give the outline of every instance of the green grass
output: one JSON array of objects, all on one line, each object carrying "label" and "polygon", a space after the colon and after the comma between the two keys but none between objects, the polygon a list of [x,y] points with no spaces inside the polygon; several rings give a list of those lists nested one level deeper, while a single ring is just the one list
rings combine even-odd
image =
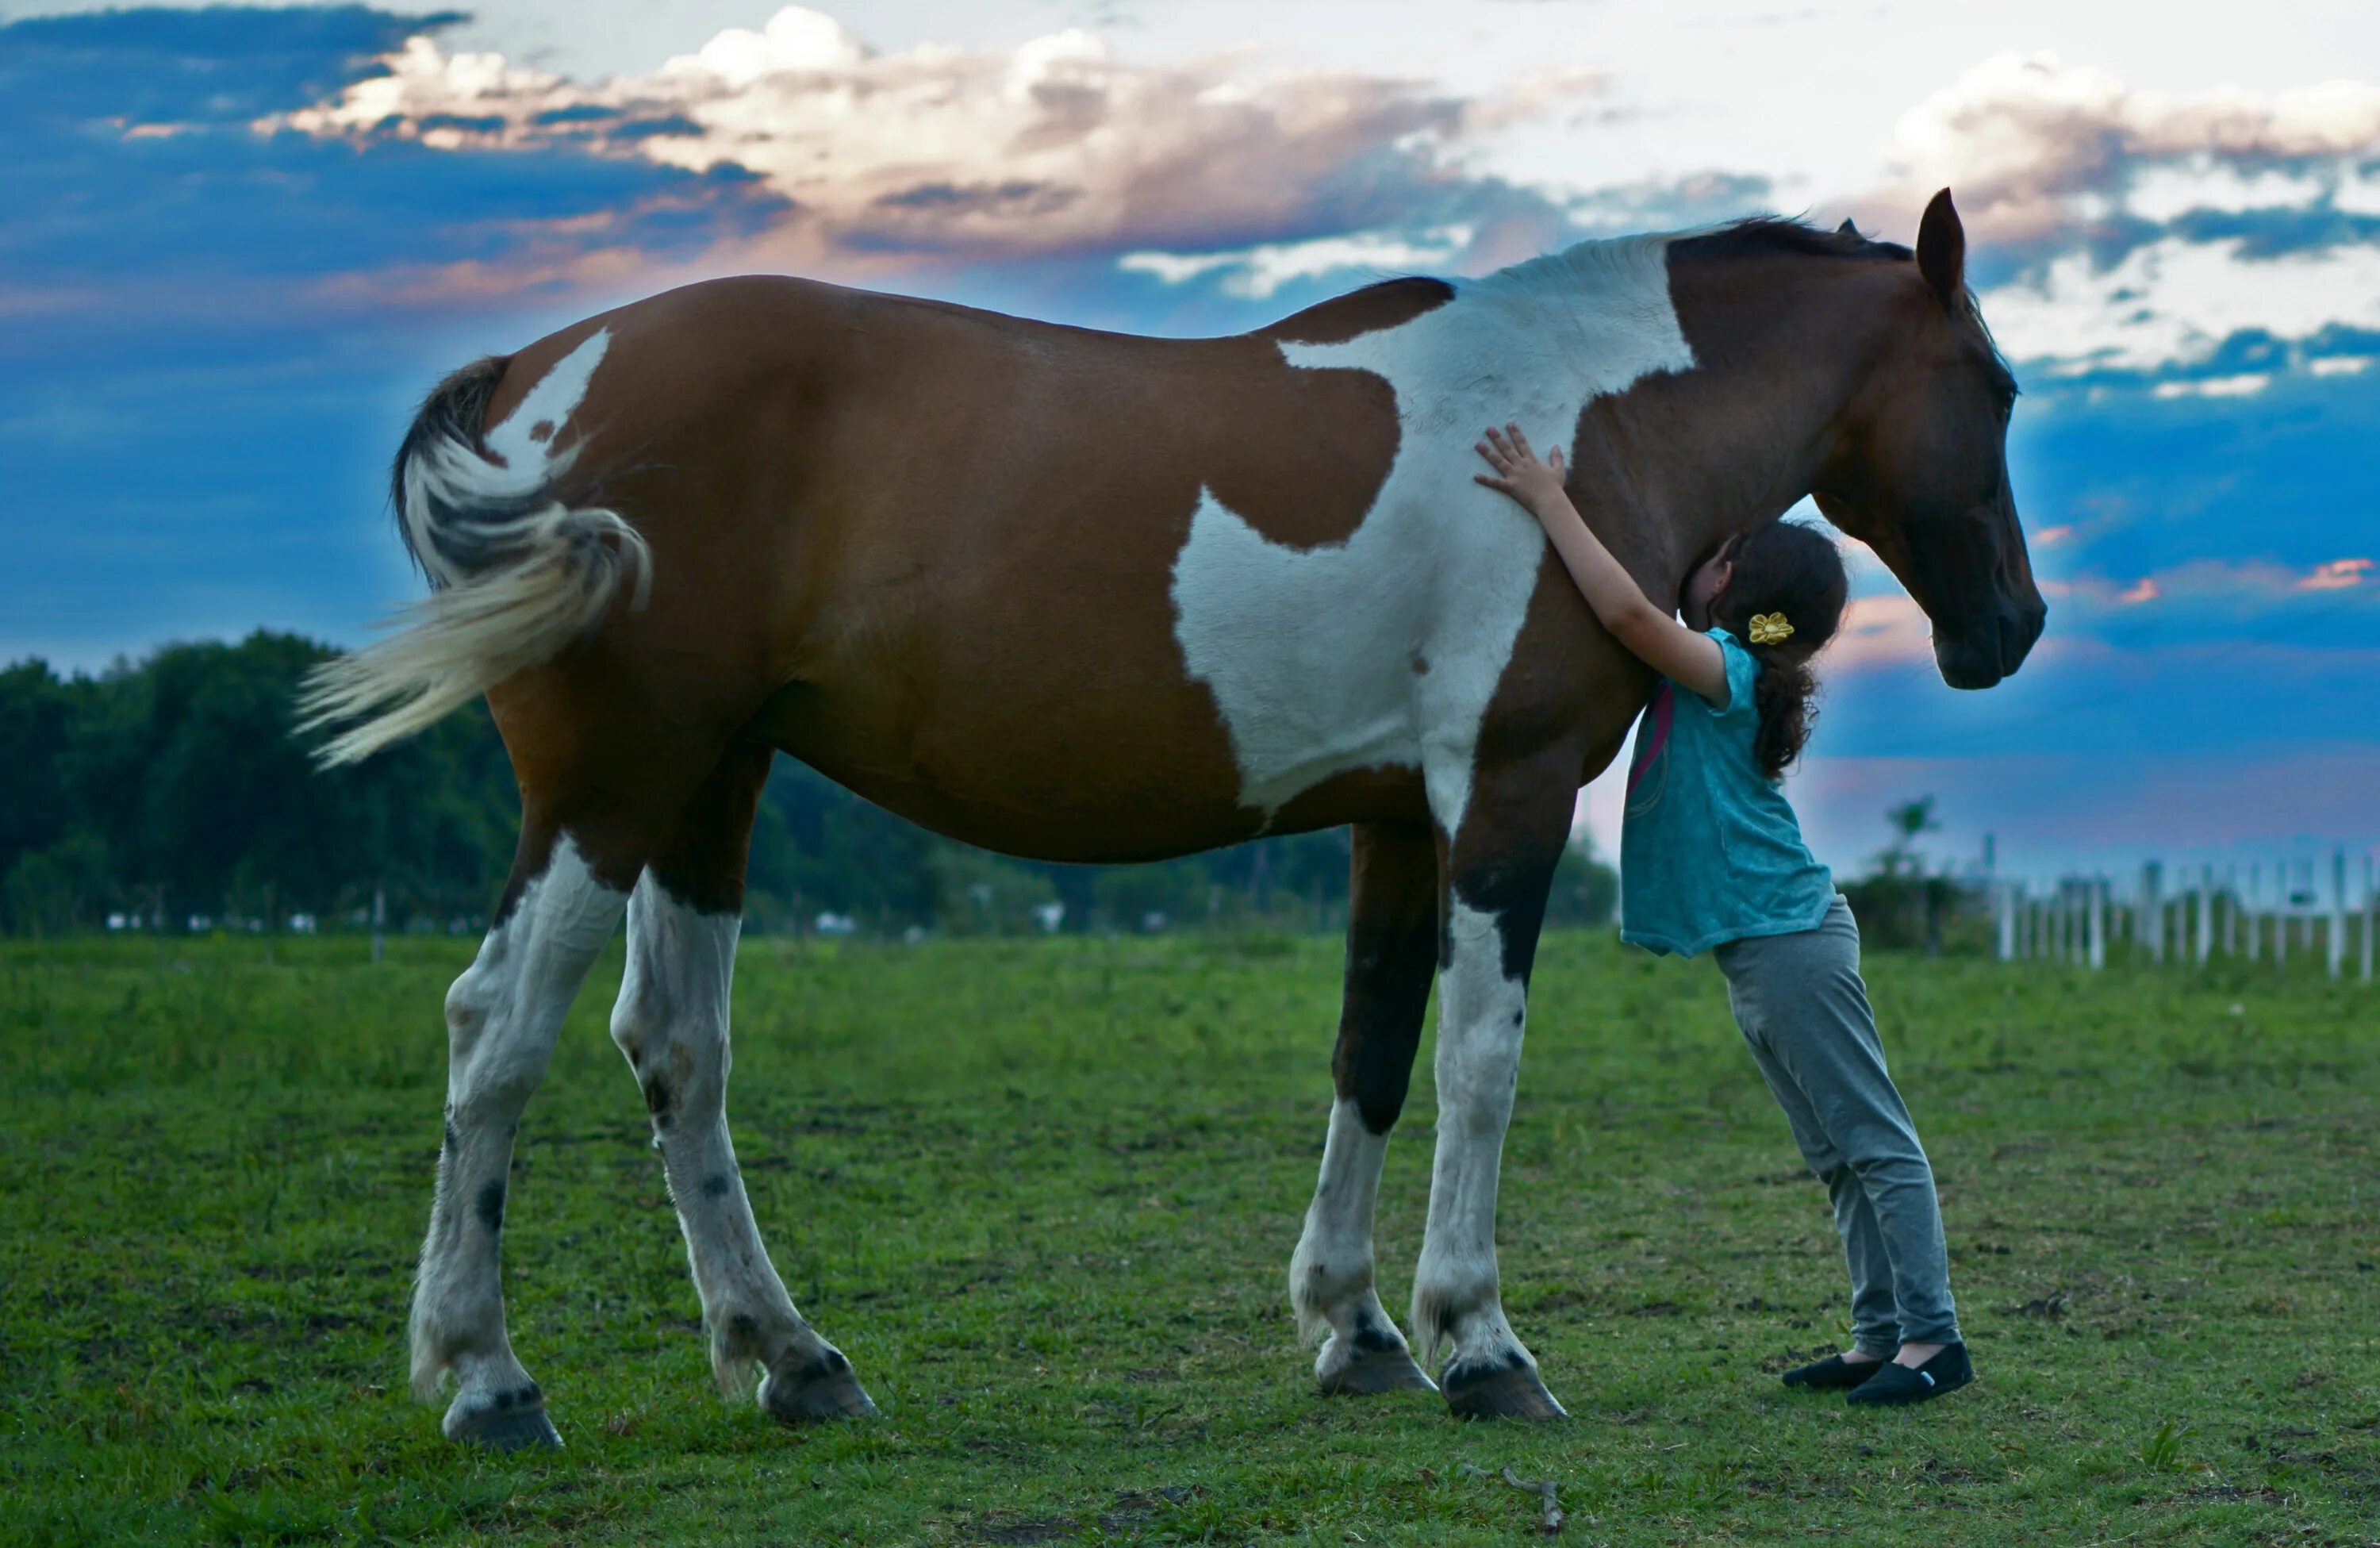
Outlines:
[{"label": "green grass", "polygon": [[[736,1139],[762,1227],[802,1308],[850,1354],[885,1413],[879,1422],[788,1432],[710,1389],[694,1297],[636,1089],[602,1030],[617,952],[583,995],[523,1131],[505,1249],[512,1332],[569,1444],[561,1455],[498,1458],[450,1449],[404,1391],[403,1316],[440,1133],[443,991],[468,945],[407,941],[375,969],[354,942],[96,942],[0,950],[0,1542],[1413,1542],[1527,1541],[1537,1503],[1465,1466],[1555,1481],[1573,1543],[2369,1543],[2380,1531],[2380,993],[2305,975],[2157,973],[1888,958],[1870,964],[1886,1042],[1939,1171],[1978,1386],[1925,1409],[1871,1414],[1780,1390],[1774,1372],[1839,1337],[1846,1293],[1827,1213],[1730,1022],[1714,969],[1654,962],[1576,934],[1546,945],[1502,1190],[1505,1306],[1574,1420],[1550,1428],[1455,1424],[1433,1397],[1329,1402],[1313,1396],[1281,1286],[1323,1139],[1338,947],[1322,939],[941,944],[914,948],[747,944],[737,992]],[[1427,1199],[1427,1052],[1382,1191],[1383,1300],[1402,1308]]]}]

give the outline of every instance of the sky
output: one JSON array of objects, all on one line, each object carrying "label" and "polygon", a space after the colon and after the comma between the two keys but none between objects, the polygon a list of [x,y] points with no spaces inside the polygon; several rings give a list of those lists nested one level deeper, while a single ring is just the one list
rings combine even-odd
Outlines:
[{"label": "sky", "polygon": [[[2032,878],[2095,869],[2372,855],[2380,825],[2380,6],[2271,0],[2243,27],[2237,8],[2086,0],[1812,5],[1590,0],[883,1],[810,9],[722,0],[510,0],[476,8],[0,6],[0,656],[94,671],[166,641],[282,628],[347,644],[417,590],[384,518],[382,470],[416,400],[446,369],[624,300],[710,274],[785,271],[1098,326],[1176,335],[1240,331],[1391,272],[1478,274],[1580,239],[1783,211],[1906,241],[1930,192],[1953,188],[1985,314],[2022,381],[2010,463],[2051,623],[2022,674],[1988,693],[1954,693],[1933,672],[1924,619],[1880,567],[1857,555],[1851,624],[1828,656],[1820,730],[1791,792],[1821,858],[1852,870],[1886,841],[1885,807],[1934,795],[1939,859],[1966,859],[1992,834],[2002,869]],[[1614,780],[1583,803],[1606,847],[1617,840]]]}]

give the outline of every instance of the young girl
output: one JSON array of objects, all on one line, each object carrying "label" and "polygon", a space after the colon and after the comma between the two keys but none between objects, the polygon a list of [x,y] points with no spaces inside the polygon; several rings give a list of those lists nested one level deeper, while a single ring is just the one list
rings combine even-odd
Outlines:
[{"label": "young girl", "polygon": [[1647,599],[1583,521],[1564,493],[1561,456],[1540,462],[1516,427],[1488,431],[1477,448],[1494,469],[1477,481],[1509,494],[1535,516],[1602,624],[1662,678],[1638,732],[1622,835],[1623,938],[1658,953],[1715,952],[1737,1021],[1811,1168],[1828,1188],[1852,1286],[1852,1347],[1785,1374],[1789,1388],[1849,1388],[1851,1404],[1903,1405],[1935,1398],[1973,1380],[1948,1284],[1945,1241],[1931,1170],[1887,1066],[1860,974],[1858,929],[1828,871],[1811,857],[1778,783],[1806,740],[1815,685],[1809,661],[1835,631],[1846,603],[1847,579],[1834,544],[1813,528],[1774,521],[1729,542],[1687,579],[1680,622]]}]

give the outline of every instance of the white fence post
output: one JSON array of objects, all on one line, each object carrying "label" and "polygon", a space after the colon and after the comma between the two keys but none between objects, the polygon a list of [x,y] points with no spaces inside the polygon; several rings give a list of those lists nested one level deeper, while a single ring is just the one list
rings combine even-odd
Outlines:
[{"label": "white fence post", "polygon": [[2105,877],[2094,876],[2087,881],[2088,894],[2088,967],[2095,971],[2102,970],[2106,960],[2107,896],[2107,887]]},{"label": "white fence post", "polygon": [[2363,859],[2363,981],[2373,982],[2373,929],[2380,929],[2380,894],[2373,890],[2373,858],[2368,854]]},{"label": "white fence post", "polygon": [[2290,890],[2288,861],[2283,859],[2277,862],[2277,881],[2273,929],[2274,961],[2277,968],[2286,966],[2289,945],[2288,935],[2290,920]]},{"label": "white fence post", "polygon": [[2252,863],[2250,868],[2246,897],[2246,957],[2252,963],[2261,958],[2262,911],[2261,863]]},{"label": "white fence post", "polygon": [[2201,867],[2194,891],[2194,916],[2193,953],[2195,965],[2204,967],[2211,954],[2213,937],[2211,907],[2213,888],[2213,867],[2209,864]]},{"label": "white fence post", "polygon": [[2345,957],[2346,887],[2347,872],[2344,847],[2334,848],[2333,884],[2325,948],[2327,974],[2334,979],[2342,976]]},{"label": "white fence post", "polygon": [[2146,928],[2149,956],[2153,963],[2162,963],[2165,957],[2164,916],[2161,896],[2161,868],[2159,862],[2152,860],[2144,863],[2142,873],[2140,911],[2142,925]]}]

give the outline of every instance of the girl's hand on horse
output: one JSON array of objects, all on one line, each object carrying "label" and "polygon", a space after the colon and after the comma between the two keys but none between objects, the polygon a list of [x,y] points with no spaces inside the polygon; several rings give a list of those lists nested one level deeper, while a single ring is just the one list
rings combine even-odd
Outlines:
[{"label": "girl's hand on horse", "polygon": [[1562,508],[1568,503],[1563,485],[1565,469],[1561,451],[1554,450],[1548,460],[1539,460],[1517,424],[1508,424],[1501,432],[1490,426],[1475,447],[1496,471],[1474,475],[1477,483],[1506,494],[1536,516]]}]

